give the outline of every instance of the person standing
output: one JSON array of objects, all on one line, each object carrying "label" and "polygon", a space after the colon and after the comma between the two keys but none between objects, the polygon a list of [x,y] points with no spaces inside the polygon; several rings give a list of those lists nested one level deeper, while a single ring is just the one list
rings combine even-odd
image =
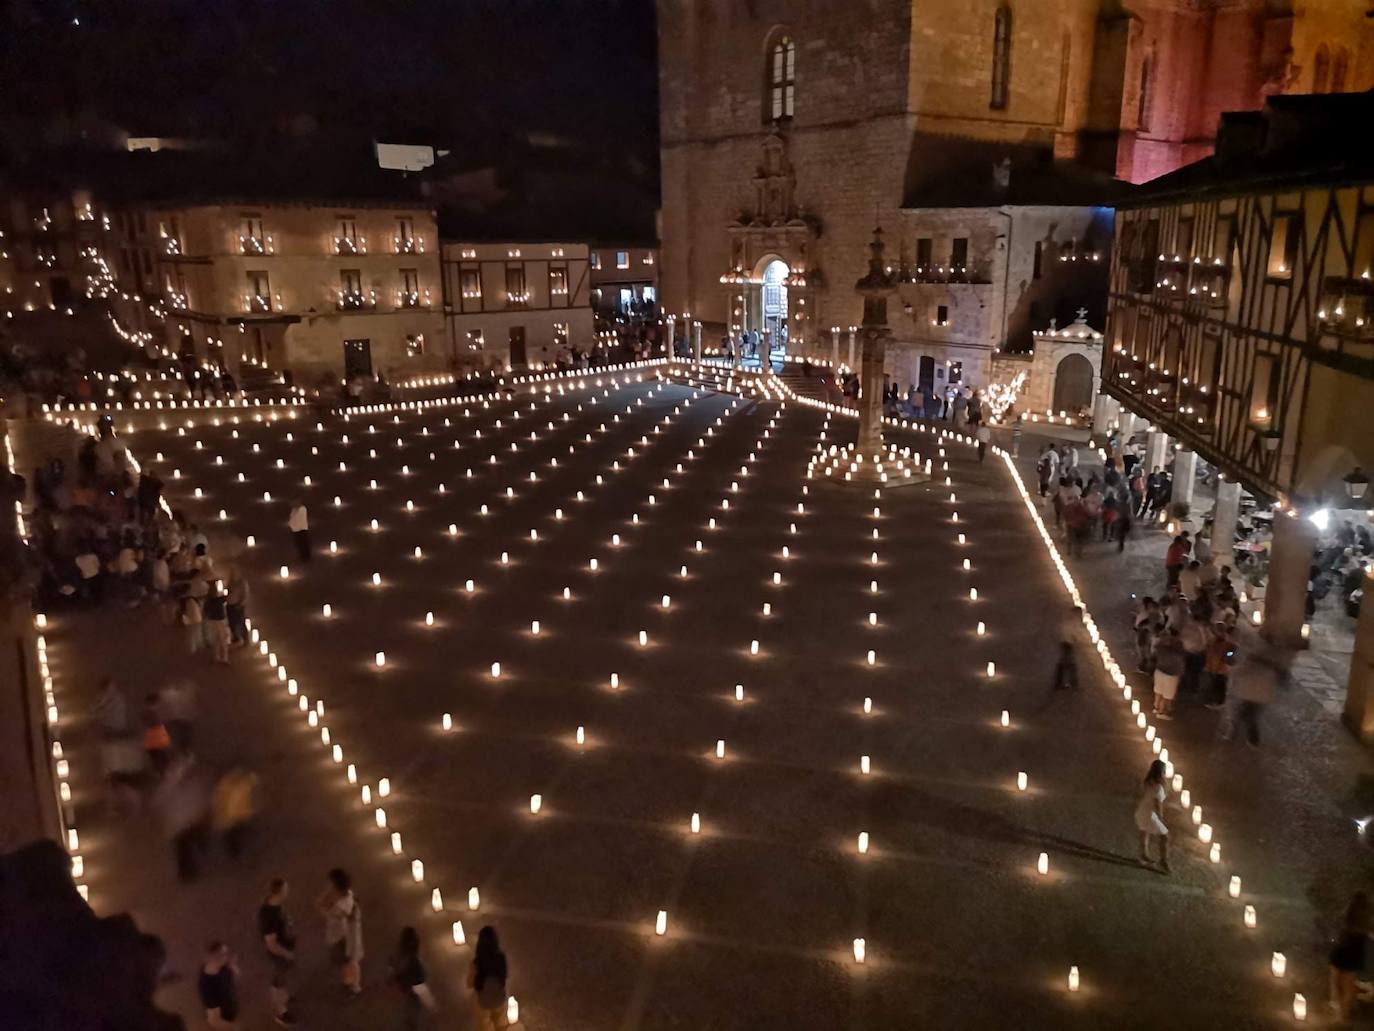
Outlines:
[{"label": "person standing", "polygon": [[1208,645],[1204,667],[1206,686],[1206,704],[1208,708],[1217,709],[1225,708],[1228,676],[1236,654],[1236,645],[1230,624],[1224,619],[1218,619],[1214,622]]},{"label": "person standing", "polygon": [[1174,627],[1167,626],[1156,638],[1154,646],[1154,664],[1153,687],[1154,701],[1153,712],[1158,719],[1173,720],[1172,710],[1184,669],[1184,650]]},{"label": "person standing", "polygon": [[1155,638],[1163,624],[1163,618],[1158,605],[1152,597],[1146,595],[1141,601],[1134,619],[1134,626],[1138,671],[1152,674],[1154,670],[1154,662],[1153,653]]},{"label": "person standing", "polygon": [[406,1031],[416,1031],[421,1025],[421,1014],[435,1012],[438,1006],[427,984],[427,973],[420,956],[420,937],[413,927],[407,926],[401,930],[396,951],[390,964],[391,980],[403,996],[403,1009],[402,1026]]},{"label": "person standing", "polygon": [[976,432],[978,455],[980,463],[984,461],[987,449],[991,436],[990,428],[980,420],[977,425]]},{"label": "person standing", "polygon": [[288,527],[293,537],[298,556],[302,562],[307,563],[311,560],[311,545],[309,532],[308,511],[303,501],[298,498],[293,504],[288,517]]},{"label": "person standing", "polygon": [[329,948],[332,962],[339,968],[342,987],[351,997],[360,994],[362,989],[361,961],[364,957],[361,909],[352,891],[350,875],[340,867],[329,870],[328,885],[315,904],[325,921],[325,941]]},{"label": "person standing", "polygon": [[229,665],[230,631],[225,597],[216,586],[211,588],[203,607],[204,625],[212,662],[225,665]]},{"label": "person standing", "polygon": [[215,941],[209,945],[198,976],[198,993],[205,1012],[207,1025],[212,1029],[233,1028],[237,1026],[238,1008],[237,982],[238,972],[236,959],[223,941]]},{"label": "person standing", "polygon": [[1140,842],[1140,857],[1143,865],[1152,865],[1156,862],[1150,856],[1150,846],[1152,839],[1157,839],[1159,853],[1158,868],[1165,873],[1171,872],[1168,860],[1168,828],[1163,819],[1163,806],[1168,793],[1165,784],[1166,764],[1157,758],[1151,763],[1137,799],[1134,816]]},{"label": "person standing", "polygon": [[1180,629],[1180,642],[1184,651],[1184,672],[1179,692],[1190,698],[1194,697],[1200,690],[1211,633],[1208,622],[1196,605],[1190,608],[1188,617]]},{"label": "person standing", "polygon": [[249,636],[246,621],[246,606],[250,597],[250,590],[248,582],[240,567],[234,566],[230,572],[230,578],[226,601],[226,611],[231,637],[231,643],[236,646],[247,645]]},{"label": "person standing", "polygon": [[1059,458],[1058,453],[1051,445],[1046,445],[1039,460],[1038,467],[1040,483],[1040,496],[1044,496],[1056,488],[1058,480]]},{"label": "person standing", "polygon": [[289,979],[294,963],[296,940],[290,920],[285,908],[289,887],[285,879],[278,877],[269,882],[267,893],[258,911],[258,930],[272,971],[269,990],[276,1022],[282,1026],[294,1026],[297,1021],[290,1007]]},{"label": "person standing", "polygon": [[1180,574],[1185,565],[1190,547],[1189,541],[1185,535],[1179,534],[1174,538],[1166,552],[1165,561],[1167,586],[1171,588],[1178,584]]},{"label": "person standing", "polygon": [[507,958],[502,951],[494,928],[486,924],[479,932],[473,960],[468,972],[467,983],[473,994],[473,1003],[479,1031],[497,1031],[507,1026],[505,1013],[507,994],[506,987],[508,976]]}]

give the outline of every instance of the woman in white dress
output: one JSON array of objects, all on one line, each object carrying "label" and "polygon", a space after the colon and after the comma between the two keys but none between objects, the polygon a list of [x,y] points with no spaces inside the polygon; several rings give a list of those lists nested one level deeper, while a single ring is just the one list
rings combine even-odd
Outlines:
[{"label": "woman in white dress", "polygon": [[1150,853],[1150,842],[1152,838],[1158,839],[1159,857],[1158,866],[1165,874],[1170,872],[1167,854],[1168,850],[1168,829],[1163,820],[1163,806],[1168,793],[1165,785],[1166,767],[1162,760],[1154,760],[1151,765],[1143,783],[1135,808],[1135,821],[1140,839],[1140,851],[1142,864],[1153,865]]}]

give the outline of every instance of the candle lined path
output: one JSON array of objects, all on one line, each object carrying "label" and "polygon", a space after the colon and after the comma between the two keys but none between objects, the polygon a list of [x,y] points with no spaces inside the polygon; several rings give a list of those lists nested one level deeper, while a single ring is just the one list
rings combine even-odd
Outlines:
[{"label": "candle lined path", "polygon": [[[936,479],[877,498],[804,479],[815,446],[852,439],[852,425],[795,405],[709,395],[647,381],[610,390],[517,400],[331,419],[318,431],[305,417],[259,426],[138,435],[141,452],[153,442],[205,497],[187,503],[205,524],[223,507],[225,529],[256,536],[254,614],[303,692],[326,700],[325,719],[363,785],[390,779],[385,818],[405,839],[397,876],[424,861],[417,911],[441,888],[445,918],[503,928],[530,1026],[569,1028],[692,1026],[999,1026],[1013,1006],[1026,1026],[1151,1026],[1183,1016],[1259,1027],[1283,1005],[1282,988],[1248,984],[1252,947],[1183,852],[1170,881],[1134,867],[1130,807],[1146,759],[1101,695],[1048,696],[1048,666],[1068,605],[992,463],[979,468],[962,447],[931,455]],[[301,492],[310,499],[317,555],[308,572],[292,565],[282,501]],[[317,751],[344,804],[368,818],[354,787]],[[278,695],[283,719],[299,717],[265,661],[262,688]],[[1167,959],[1141,969],[1140,937],[1156,940]],[[1082,968],[1082,991],[1067,993],[1069,965]],[[482,890],[479,913],[466,912],[468,887]]]}]

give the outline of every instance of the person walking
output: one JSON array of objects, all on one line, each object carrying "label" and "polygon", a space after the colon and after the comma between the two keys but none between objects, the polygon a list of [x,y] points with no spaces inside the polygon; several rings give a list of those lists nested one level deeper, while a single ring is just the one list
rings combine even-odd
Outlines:
[{"label": "person walking", "polygon": [[252,827],[252,822],[257,810],[256,798],[259,780],[255,773],[242,767],[235,767],[223,775],[216,784],[212,798],[212,823],[214,831],[220,835],[226,854],[232,859],[238,859]]},{"label": "person walking", "polygon": [[238,969],[236,960],[225,943],[221,941],[213,941],[208,948],[198,976],[198,993],[205,1012],[207,1025],[213,1029],[233,1028],[237,1026],[238,1010],[238,996],[237,987]]},{"label": "person walking", "polygon": [[124,737],[129,731],[128,702],[114,677],[107,676],[102,681],[102,690],[95,708],[95,715],[102,737],[107,740]]},{"label": "person walking", "polygon": [[159,695],[155,692],[151,692],[146,695],[142,713],[142,746],[155,777],[161,777],[168,769],[173,751],[173,740],[159,710]]},{"label": "person walking", "polygon": [[403,1005],[402,1028],[406,1031],[416,1031],[421,1026],[422,1015],[437,1011],[437,1004],[427,982],[427,972],[420,956],[420,938],[414,927],[407,926],[401,930],[396,951],[390,963],[390,973],[393,984],[402,993]]},{"label": "person walking", "polygon": [[308,563],[311,559],[311,545],[309,532],[308,509],[302,500],[297,499],[293,504],[288,517],[288,527],[293,537],[298,556],[301,562]]},{"label": "person walking", "polygon": [[259,908],[257,918],[258,930],[271,970],[269,993],[276,1023],[287,1028],[298,1022],[290,1007],[291,1001],[289,987],[290,976],[295,960],[296,939],[285,905],[289,890],[287,880],[277,877],[269,882],[266,895]]},{"label": "person walking", "polygon": [[508,969],[506,956],[501,950],[495,929],[487,924],[479,932],[473,960],[468,971],[467,983],[473,994],[474,1010],[479,1031],[498,1031],[508,1026],[506,1020],[506,1009]]},{"label": "person walking", "polygon": [[1365,967],[1368,940],[1371,930],[1371,908],[1368,895],[1362,891],[1354,894],[1347,905],[1340,931],[1329,954],[1329,1005],[1338,1018],[1343,1022],[1350,1018],[1358,993],[1358,979]]},{"label": "person walking", "polygon": [[1154,645],[1154,662],[1153,689],[1154,699],[1153,712],[1158,719],[1171,720],[1174,703],[1184,669],[1184,651],[1177,632],[1172,626],[1167,626],[1158,636]]},{"label": "person walking", "polygon": [[1274,700],[1279,680],[1286,675],[1287,667],[1284,657],[1262,640],[1256,639],[1254,645],[1249,647],[1243,661],[1235,670],[1230,683],[1230,696],[1236,700],[1236,720],[1250,747],[1258,747],[1260,740],[1260,718],[1264,708]]},{"label": "person walking", "polygon": [[1164,873],[1170,873],[1168,858],[1168,828],[1163,819],[1164,804],[1167,796],[1166,780],[1166,763],[1157,759],[1151,763],[1136,802],[1134,816],[1140,844],[1140,858],[1143,865],[1156,865],[1150,854],[1151,840],[1157,840],[1159,853],[1158,868]]},{"label": "person walking", "polygon": [[991,432],[989,427],[979,419],[976,430],[977,446],[979,462],[982,463],[985,459],[986,453],[991,437]]},{"label": "person walking", "polygon": [[349,996],[361,994],[362,982],[361,962],[364,957],[361,908],[352,891],[350,875],[340,867],[329,870],[327,887],[317,901],[316,907],[325,920],[325,942],[329,948],[332,962],[339,968],[342,987]]}]

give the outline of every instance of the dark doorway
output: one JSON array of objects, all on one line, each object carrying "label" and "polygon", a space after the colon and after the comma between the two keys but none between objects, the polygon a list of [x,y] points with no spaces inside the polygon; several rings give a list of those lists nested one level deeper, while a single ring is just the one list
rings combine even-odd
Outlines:
[{"label": "dark doorway", "polygon": [[521,326],[511,326],[508,333],[510,357],[509,361],[512,368],[524,367],[527,363],[525,328]]},{"label": "dark doorway", "polygon": [[357,375],[368,376],[372,375],[372,363],[370,347],[370,339],[344,340],[344,373],[346,379]]},{"label": "dark doorway", "polygon": [[919,360],[918,375],[919,389],[928,397],[933,392],[935,384],[935,359],[930,356],[921,356]]},{"label": "dark doorway", "polygon": [[1056,369],[1052,408],[1055,412],[1064,411],[1072,413],[1091,407],[1093,401],[1093,370],[1091,362],[1081,354],[1070,354],[1061,360]]}]

